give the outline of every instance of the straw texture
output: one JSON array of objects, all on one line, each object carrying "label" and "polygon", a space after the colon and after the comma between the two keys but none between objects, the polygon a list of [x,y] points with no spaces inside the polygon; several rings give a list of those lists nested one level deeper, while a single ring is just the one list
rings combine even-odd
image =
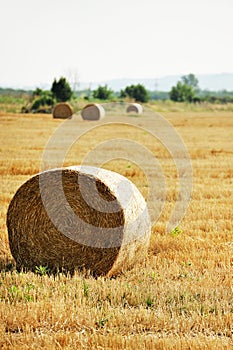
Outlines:
[{"label": "straw texture", "polygon": [[82,109],[81,114],[82,118],[85,120],[98,120],[104,118],[105,114],[105,111],[102,105],[98,104],[88,104]]},{"label": "straw texture", "polygon": [[126,110],[127,113],[131,113],[142,114],[143,110],[142,106],[140,104],[136,103],[133,103],[129,104],[129,105]]},{"label": "straw texture", "polygon": [[7,214],[7,225],[11,252],[16,262],[18,270],[23,269],[35,270],[36,266],[47,266],[52,271],[64,270],[72,272],[76,269],[85,269],[95,276],[102,275],[111,276],[119,274],[123,270],[128,269],[145,257],[150,237],[150,220],[144,199],[135,186],[123,176],[107,170],[90,167],[75,166],[67,168],[49,170],[41,173],[31,178],[18,189],[9,206]]},{"label": "straw texture", "polygon": [[57,118],[64,119],[71,118],[73,114],[73,110],[71,106],[67,103],[59,103],[57,104],[56,104],[53,110],[53,118]]}]

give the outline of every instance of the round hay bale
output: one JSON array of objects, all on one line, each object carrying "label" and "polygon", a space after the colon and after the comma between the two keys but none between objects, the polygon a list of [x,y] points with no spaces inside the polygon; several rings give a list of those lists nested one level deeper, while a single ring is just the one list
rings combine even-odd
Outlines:
[{"label": "round hay bale", "polygon": [[82,118],[85,120],[98,120],[102,119],[105,115],[105,111],[102,105],[98,104],[88,104],[82,109],[81,114]]},{"label": "round hay bale", "polygon": [[56,104],[53,110],[53,118],[57,118],[64,119],[71,118],[73,114],[73,110],[71,106],[67,103],[59,103],[57,104]]},{"label": "round hay bale", "polygon": [[142,114],[143,110],[142,105],[141,105],[137,103],[133,103],[129,104],[129,105],[126,110],[127,113],[131,113]]},{"label": "round hay bale", "polygon": [[53,272],[60,270],[72,272],[76,269],[85,269],[95,276],[102,275],[111,276],[119,274],[123,270],[128,269],[145,257],[149,242],[151,227],[150,220],[145,200],[134,184],[119,174],[106,170],[93,167],[74,166],[68,168],[52,169],[36,175],[23,184],[18,190],[12,199],[7,212],[7,225],[11,252],[16,262],[18,270],[25,269],[35,271],[35,266],[46,266]]}]

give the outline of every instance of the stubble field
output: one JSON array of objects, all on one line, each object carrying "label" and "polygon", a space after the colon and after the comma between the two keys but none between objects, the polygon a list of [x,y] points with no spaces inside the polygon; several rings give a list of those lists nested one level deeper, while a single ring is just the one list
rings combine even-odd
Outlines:
[{"label": "stubble field", "polygon": [[[233,343],[233,169],[233,111],[203,111],[163,112],[164,116],[181,136],[188,150],[192,165],[193,177],[192,197],[183,219],[179,224],[179,234],[166,234],[166,225],[179,197],[177,169],[169,152],[164,145],[146,131],[154,127],[156,114],[148,109],[141,117],[130,117],[113,112],[105,122],[118,123],[98,126],[98,122],[90,122],[94,129],[83,132],[91,124],[77,119],[73,124],[82,135],[66,154],[64,165],[80,164],[91,151],[91,165],[99,165],[120,173],[135,183],[146,199],[150,189],[143,169],[131,160],[133,149],[124,149],[126,159],[115,159],[106,161],[104,153],[94,148],[102,143],[116,138],[133,140],[136,144],[141,144],[154,155],[161,167],[166,183],[166,199],[158,220],[153,226],[148,256],[144,262],[112,279],[101,277],[96,279],[77,271],[73,277],[62,274],[50,276],[42,272],[17,273],[9,248],[6,224],[6,215],[9,202],[21,184],[40,171],[42,155],[50,136],[64,121],[52,119],[51,115],[28,115],[4,113],[0,114],[1,134],[0,159],[1,189],[0,202],[0,349],[194,349],[233,349]],[[120,142],[112,154],[122,154]],[[61,147],[69,135],[64,131]],[[157,176],[152,167],[151,175]],[[72,134],[77,129],[72,126]],[[131,126],[132,122],[139,127]]]}]

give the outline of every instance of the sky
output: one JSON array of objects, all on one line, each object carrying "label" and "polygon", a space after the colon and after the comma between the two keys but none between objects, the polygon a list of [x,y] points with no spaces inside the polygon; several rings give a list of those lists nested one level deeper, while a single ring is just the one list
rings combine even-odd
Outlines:
[{"label": "sky", "polygon": [[53,80],[64,76],[71,81],[83,81],[89,83],[119,78],[155,78],[170,75],[194,73],[201,74],[233,72],[233,0],[227,0],[48,0],[0,0],[0,87],[22,87],[35,86],[43,88],[47,84],[52,84]]}]

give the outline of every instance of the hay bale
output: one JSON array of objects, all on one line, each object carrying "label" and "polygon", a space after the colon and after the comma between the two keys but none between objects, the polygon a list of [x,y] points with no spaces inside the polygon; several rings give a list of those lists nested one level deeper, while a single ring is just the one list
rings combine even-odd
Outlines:
[{"label": "hay bale", "polygon": [[53,118],[57,118],[64,119],[71,118],[73,114],[73,110],[71,106],[67,103],[59,103],[57,104],[56,104],[53,110]]},{"label": "hay bale", "polygon": [[72,272],[76,269],[90,270],[91,274],[111,276],[131,267],[145,256],[148,247],[150,235],[150,219],[145,201],[138,189],[127,179],[119,174],[106,170],[93,167],[86,167],[77,166],[73,167],[48,170],[36,175],[23,184],[18,190],[10,203],[7,214],[7,225],[11,252],[16,262],[18,270],[23,269],[35,270],[35,266],[48,266],[51,271],[63,270]]},{"label": "hay bale", "polygon": [[137,103],[133,103],[129,104],[126,110],[127,113],[131,113],[142,114],[143,110],[142,105],[141,105]]},{"label": "hay bale", "polygon": [[89,104],[84,107],[81,112],[81,115],[84,120],[98,120],[102,119],[105,115],[105,111],[102,105],[92,103],[94,104]]}]

